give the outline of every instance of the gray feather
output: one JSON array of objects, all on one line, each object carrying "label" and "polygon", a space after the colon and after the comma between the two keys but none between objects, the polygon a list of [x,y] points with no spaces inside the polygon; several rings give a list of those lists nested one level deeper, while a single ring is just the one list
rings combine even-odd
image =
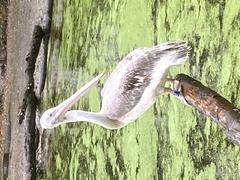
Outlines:
[{"label": "gray feather", "polygon": [[[175,58],[182,58],[186,56],[188,51],[187,46],[185,42],[176,42],[174,43],[167,43],[155,46],[151,48],[145,48],[137,49],[132,52],[125,57],[118,65],[112,73],[108,79],[101,93],[103,97],[102,110],[106,116],[112,119],[118,119],[123,116],[129,112],[138,104],[142,97],[146,88],[150,85],[153,78],[157,78],[160,82],[161,77],[152,77],[154,69],[159,61],[164,61],[162,64],[167,68],[172,65],[176,64],[180,64],[183,60],[176,62]],[[174,62],[168,62],[168,58],[169,59]],[[174,57],[171,59],[172,55]]]}]

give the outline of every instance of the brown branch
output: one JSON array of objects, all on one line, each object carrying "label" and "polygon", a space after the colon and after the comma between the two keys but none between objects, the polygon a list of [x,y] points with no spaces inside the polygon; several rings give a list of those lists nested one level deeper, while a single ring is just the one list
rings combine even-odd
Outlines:
[{"label": "brown branch", "polygon": [[216,92],[205,86],[200,82],[184,74],[178,74],[175,78],[173,84],[176,92],[180,90],[180,94],[179,98],[191,106],[197,109],[201,112],[214,120],[225,132],[228,138],[236,144],[240,145],[240,110],[236,107],[230,102]]}]

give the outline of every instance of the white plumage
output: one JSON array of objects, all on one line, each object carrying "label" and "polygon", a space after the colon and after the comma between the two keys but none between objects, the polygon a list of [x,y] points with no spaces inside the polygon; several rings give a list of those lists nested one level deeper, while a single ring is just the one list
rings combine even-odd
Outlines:
[{"label": "white plumage", "polygon": [[160,94],[166,91],[165,85],[167,72],[171,66],[181,64],[185,62],[189,49],[190,49],[185,42],[179,41],[177,42],[161,44],[150,48],[146,48],[136,49],[125,57],[117,66],[111,74],[106,82],[104,87],[101,92],[102,98],[102,104],[101,111],[97,113],[88,112],[79,110],[69,110],[73,104],[95,84],[99,81],[103,74],[101,74],[88,83],[82,88],[69,98],[59,105],[44,112],[40,120],[40,123],[43,128],[52,128],[64,123],[82,121],[86,121],[94,123],[109,129],[117,129],[122,127],[135,120],[152,105]]}]

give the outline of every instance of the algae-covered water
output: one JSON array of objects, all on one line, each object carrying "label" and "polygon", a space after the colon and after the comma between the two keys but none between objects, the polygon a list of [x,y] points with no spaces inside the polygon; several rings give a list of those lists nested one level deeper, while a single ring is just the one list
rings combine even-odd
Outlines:
[{"label": "algae-covered water", "polygon": [[[192,47],[191,56],[185,64],[171,69],[170,75],[174,76],[179,73],[185,73],[199,80],[204,84],[212,88],[232,102],[240,108],[240,50],[240,0],[143,0],[135,1],[103,0],[99,1],[81,0],[54,0],[52,32],[51,34],[47,85],[45,91],[45,109],[57,104],[70,95],[90,79],[104,70],[106,74],[96,89],[94,88],[74,107],[90,111],[98,111],[100,107],[100,90],[108,75],[120,59],[135,48],[142,47],[149,47],[159,43],[181,39],[189,42]],[[46,170],[46,179],[137,179],[141,180],[164,179],[240,179],[240,154],[239,147],[228,141],[224,133],[214,122],[200,114],[194,109],[183,104],[175,98],[168,95],[161,95],[153,107],[146,112],[135,122],[122,129],[113,131],[104,129],[96,125],[88,123],[79,123],[64,125],[52,130],[51,143],[52,159]]]}]

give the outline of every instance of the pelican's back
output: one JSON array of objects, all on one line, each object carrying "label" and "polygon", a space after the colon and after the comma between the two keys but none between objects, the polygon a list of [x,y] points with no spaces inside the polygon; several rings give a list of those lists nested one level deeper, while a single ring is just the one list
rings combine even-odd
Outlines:
[{"label": "pelican's back", "polygon": [[101,93],[103,98],[102,101],[102,107],[101,112],[109,118],[121,120],[122,118],[132,120],[136,118],[143,112],[153,104],[156,98],[155,95],[155,90],[159,84],[165,84],[164,77],[169,67],[173,65],[180,64],[184,63],[189,49],[185,42],[174,42],[172,43],[166,43],[151,47],[152,48],[145,48],[137,49],[130,53],[121,61],[119,63],[115,69],[111,74],[108,79]]}]

